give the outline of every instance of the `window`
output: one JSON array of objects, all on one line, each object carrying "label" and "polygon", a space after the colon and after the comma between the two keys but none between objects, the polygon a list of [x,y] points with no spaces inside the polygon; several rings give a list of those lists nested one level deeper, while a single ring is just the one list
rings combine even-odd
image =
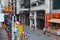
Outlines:
[{"label": "window", "polygon": [[39,0],[38,3],[39,6],[45,4],[45,0]]},{"label": "window", "polygon": [[34,13],[31,14],[34,15]]},{"label": "window", "polygon": [[36,3],[34,3],[30,5],[34,7],[35,5],[36,7]]},{"label": "window", "polygon": [[37,18],[44,19],[45,19],[45,11],[43,10],[41,11],[37,11]]},{"label": "window", "polygon": [[60,0],[53,0],[53,9],[60,9]]}]

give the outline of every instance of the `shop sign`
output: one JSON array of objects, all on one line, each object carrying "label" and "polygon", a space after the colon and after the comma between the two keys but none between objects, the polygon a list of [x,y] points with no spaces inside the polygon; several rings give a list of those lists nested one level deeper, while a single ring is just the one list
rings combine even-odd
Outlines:
[{"label": "shop sign", "polygon": [[44,19],[44,16],[37,16],[37,18]]},{"label": "shop sign", "polygon": [[4,22],[4,14],[2,13],[0,13],[0,22]]},{"label": "shop sign", "polygon": [[8,12],[12,12],[12,8],[11,7],[7,8],[9,7],[3,9],[5,10],[3,11]]}]

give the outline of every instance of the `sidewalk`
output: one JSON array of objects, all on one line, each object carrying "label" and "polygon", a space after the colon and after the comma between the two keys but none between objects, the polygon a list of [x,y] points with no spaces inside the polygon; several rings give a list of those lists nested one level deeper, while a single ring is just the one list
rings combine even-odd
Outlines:
[{"label": "sidewalk", "polygon": [[[46,36],[48,36],[54,38],[56,40],[60,40],[60,37],[47,32],[46,31]],[[43,31],[41,30],[35,30],[35,31],[43,34]],[[28,25],[23,24],[23,26],[29,29],[30,29]]]},{"label": "sidewalk", "polygon": [[[59,36],[46,32],[46,35],[51,37],[55,39],[56,40],[60,40],[60,36]],[[44,32],[42,30],[38,30],[42,33]]]},{"label": "sidewalk", "polygon": [[0,40],[8,40],[7,33],[5,30],[0,27]]}]

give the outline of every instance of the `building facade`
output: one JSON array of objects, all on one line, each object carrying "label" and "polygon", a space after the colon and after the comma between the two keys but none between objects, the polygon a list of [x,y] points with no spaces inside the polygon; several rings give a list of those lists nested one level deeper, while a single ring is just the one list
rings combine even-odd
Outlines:
[{"label": "building facade", "polygon": [[[58,26],[60,26],[59,22],[53,22],[53,24],[51,19],[55,19],[52,21],[56,20],[57,21],[56,19],[60,19],[60,0],[17,0],[13,3],[15,4],[13,5],[17,7],[16,8],[14,7],[15,11],[13,12],[17,14],[14,14],[15,18],[15,20],[21,21],[21,23],[22,23],[30,25],[30,29],[31,28],[33,23],[35,25],[35,29],[42,29],[43,31],[44,26],[48,31],[49,28],[57,30],[60,29],[60,27]],[[7,1],[9,0],[1,0],[2,3],[0,4],[4,6],[3,7],[2,9],[4,9],[4,7],[8,7],[8,3],[10,3],[12,1],[10,0],[10,2]],[[15,3],[16,1],[16,5]],[[6,3],[5,4],[5,2],[6,2]],[[11,5],[10,4],[10,6],[11,6]],[[57,26],[57,27],[56,28],[56,26]],[[53,30],[53,32],[54,32],[54,31]]]},{"label": "building facade", "polygon": [[[35,24],[35,30],[37,28],[40,29],[40,26],[41,26],[41,29],[43,29],[45,25],[45,15],[44,14],[45,14],[45,0],[41,0],[41,1],[40,0],[34,0],[34,1],[31,0],[30,2],[31,4],[30,4],[30,10],[31,12],[30,12],[30,29],[33,23]],[[34,16],[34,17],[33,16]],[[32,18],[33,17],[33,18]]]},{"label": "building facade", "polygon": [[[23,23],[23,24],[28,24],[29,25],[29,8],[30,6],[29,6],[30,5],[30,1],[27,0],[20,0],[17,2],[18,4],[17,4],[17,17],[19,21],[21,21],[21,23]],[[19,2],[19,3],[18,2]],[[19,5],[18,4],[19,4]]]},{"label": "building facade", "polygon": [[[35,29],[39,28],[38,29],[43,29],[45,27],[47,30],[51,25],[50,25],[50,22],[48,20],[53,19],[53,18],[60,18],[60,9],[59,9],[59,4],[58,3],[59,3],[59,0],[55,0],[55,1],[54,0],[30,0],[29,2],[28,0],[21,0],[19,1],[19,6],[17,5],[17,14],[19,14],[17,15],[18,17],[17,18],[18,18],[18,20],[20,20],[22,23],[29,24],[30,25],[30,28],[32,27],[32,24],[35,24]],[[19,9],[24,8],[24,9],[19,11]],[[29,9],[29,11],[26,10]],[[57,2],[58,2],[58,3]],[[19,11],[19,12],[18,11]],[[30,12],[30,13],[29,13]],[[19,15],[19,16],[18,15]]]},{"label": "building facade", "polygon": [[[35,24],[35,29],[38,28],[39,29],[43,29],[45,27],[47,29],[52,28],[50,29],[55,28],[51,25],[55,24],[50,22],[47,20],[54,19],[60,19],[60,11],[59,0],[32,0],[34,1],[30,0],[30,29],[32,26],[32,24]],[[58,2],[58,3],[57,4],[57,2]],[[58,23],[57,22],[57,24],[58,24]]]}]

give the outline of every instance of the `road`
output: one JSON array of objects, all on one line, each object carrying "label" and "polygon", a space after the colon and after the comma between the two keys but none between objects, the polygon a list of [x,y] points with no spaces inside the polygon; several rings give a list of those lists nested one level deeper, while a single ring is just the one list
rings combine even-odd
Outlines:
[{"label": "road", "polygon": [[0,28],[0,40],[8,40],[7,33],[4,29]]},{"label": "road", "polygon": [[51,37],[43,34],[40,32],[35,30],[31,30],[28,26],[24,25],[22,26],[24,26],[24,30],[29,33],[29,35],[28,40],[53,40],[55,39]]},{"label": "road", "polygon": [[[50,36],[45,35],[39,31],[37,30],[31,30],[28,26],[24,25],[22,26],[24,26],[24,30],[29,33],[29,35],[28,40],[56,40]],[[1,28],[0,29],[0,40],[8,40],[7,34],[5,30]]]}]

